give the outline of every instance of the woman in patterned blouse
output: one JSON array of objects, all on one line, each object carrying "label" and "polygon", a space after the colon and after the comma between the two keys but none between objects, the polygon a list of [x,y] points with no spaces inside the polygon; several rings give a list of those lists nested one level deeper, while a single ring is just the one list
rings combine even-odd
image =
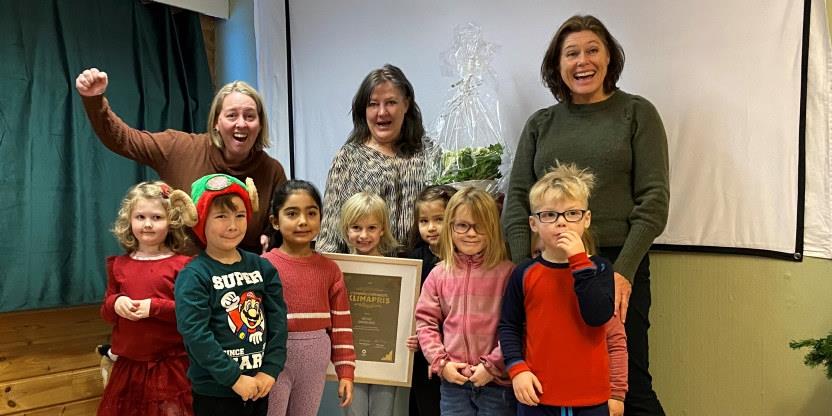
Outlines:
[{"label": "woman in patterned blouse", "polygon": [[316,245],[317,251],[347,253],[347,247],[340,235],[337,222],[342,203],[356,192],[367,191],[377,194],[384,199],[390,210],[391,231],[398,242],[406,241],[413,223],[413,205],[418,195],[426,185],[439,155],[439,148],[425,136],[420,109],[416,103],[412,85],[398,67],[388,64],[370,72],[364,79],[353,99],[352,108],[353,129],[346,142],[334,157],[327,178],[324,199],[324,212],[321,232]]}]

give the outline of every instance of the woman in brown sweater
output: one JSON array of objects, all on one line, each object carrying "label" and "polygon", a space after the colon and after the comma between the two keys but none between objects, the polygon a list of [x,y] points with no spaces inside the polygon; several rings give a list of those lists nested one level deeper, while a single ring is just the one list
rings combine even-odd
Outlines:
[{"label": "woman in brown sweater", "polygon": [[261,196],[258,210],[254,213],[241,247],[257,254],[262,253],[261,236],[268,225],[268,213],[269,199],[276,187],[287,180],[282,165],[263,150],[269,146],[268,122],[259,93],[244,81],[234,81],[222,87],[214,98],[208,114],[208,133],[190,133],[174,130],[159,132],[140,131],[127,125],[113,112],[104,94],[108,85],[107,74],[94,68],[83,71],[76,79],[76,88],[81,96],[87,114],[93,128],[102,143],[113,152],[153,168],[163,180],[176,189],[189,190],[193,181],[207,174],[224,173],[244,181],[247,176],[252,178]]}]

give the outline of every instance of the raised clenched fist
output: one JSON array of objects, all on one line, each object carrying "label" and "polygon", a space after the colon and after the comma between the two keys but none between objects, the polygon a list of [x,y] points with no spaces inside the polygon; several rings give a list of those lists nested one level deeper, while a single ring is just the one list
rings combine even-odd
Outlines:
[{"label": "raised clenched fist", "polygon": [[104,94],[108,85],[108,77],[106,72],[100,71],[96,68],[91,68],[83,71],[76,79],[76,88],[81,96],[95,96]]}]

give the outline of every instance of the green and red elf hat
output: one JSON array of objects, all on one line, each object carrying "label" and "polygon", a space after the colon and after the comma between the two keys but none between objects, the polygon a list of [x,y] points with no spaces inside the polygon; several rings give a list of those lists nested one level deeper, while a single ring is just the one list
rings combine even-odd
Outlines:
[{"label": "green and red elf hat", "polygon": [[256,188],[251,178],[246,178],[246,183],[226,174],[209,174],[198,179],[191,185],[191,198],[195,204],[197,215],[197,223],[191,228],[204,247],[207,244],[204,230],[208,212],[214,199],[219,196],[232,194],[240,197],[243,201],[246,209],[247,219],[250,223],[254,212],[256,212],[258,205],[258,196]]}]

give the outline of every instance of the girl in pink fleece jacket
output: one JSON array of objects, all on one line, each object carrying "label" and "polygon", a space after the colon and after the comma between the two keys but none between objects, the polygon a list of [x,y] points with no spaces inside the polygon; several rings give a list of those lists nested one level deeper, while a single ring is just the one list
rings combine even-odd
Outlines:
[{"label": "girl in pink fleece jacket", "polygon": [[442,415],[515,415],[516,402],[504,366],[496,329],[499,320],[501,301],[506,284],[514,266],[508,259],[499,221],[499,213],[493,198],[482,190],[467,188],[455,194],[448,203],[445,212],[446,225],[441,231],[439,253],[442,260],[431,272],[425,282],[416,309],[417,333],[421,349],[430,365],[430,372],[442,377],[440,406]]}]

